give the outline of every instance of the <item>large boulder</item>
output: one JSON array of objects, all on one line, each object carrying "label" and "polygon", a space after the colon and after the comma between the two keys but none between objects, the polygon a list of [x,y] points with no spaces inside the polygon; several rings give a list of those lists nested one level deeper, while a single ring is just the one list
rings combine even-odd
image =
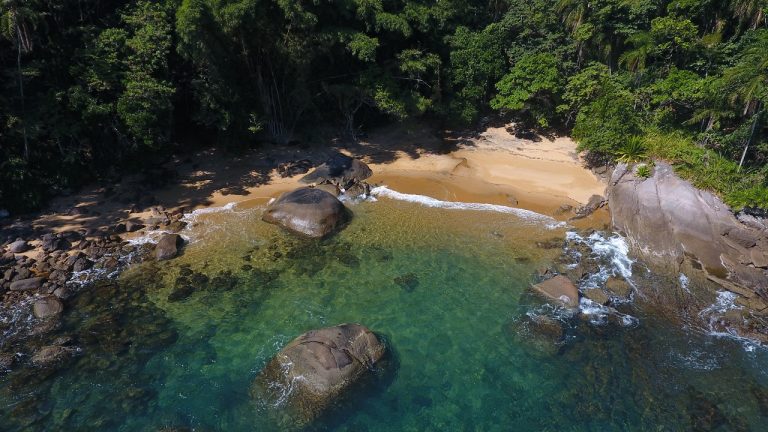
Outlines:
[{"label": "large boulder", "polygon": [[293,340],[278,353],[258,375],[252,386],[251,393],[259,404],[278,407],[280,421],[284,427],[288,425],[303,425],[314,419],[349,387],[368,371],[381,359],[385,352],[385,345],[367,328],[358,324],[342,324],[337,326],[310,331]]},{"label": "large boulder", "polygon": [[300,181],[307,184],[333,183],[344,189],[346,189],[355,184],[363,181],[372,175],[371,169],[363,162],[340,153],[333,156],[314,170],[302,178]]},{"label": "large boulder", "polygon": [[346,223],[350,218],[351,212],[334,196],[326,191],[315,188],[304,187],[283,194],[267,208],[262,218],[266,222],[278,225],[295,233],[314,238],[321,238],[335,231]]},{"label": "large boulder", "polygon": [[558,275],[554,277],[532,286],[533,290],[546,298],[570,309],[574,309],[578,307],[579,301],[579,297],[578,288],[566,277],[562,275]]},{"label": "large boulder", "polygon": [[695,267],[701,267],[714,282],[726,281],[730,283],[721,283],[727,290],[733,287],[768,300],[768,271],[760,268],[768,248],[768,231],[756,221],[750,225],[737,219],[727,205],[712,193],[695,188],[692,184],[678,177],[671,166],[664,162],[657,162],[652,176],[646,179],[637,176],[631,166],[619,164],[614,171],[609,187],[609,202],[614,226],[626,235],[631,245],[653,264],[665,267],[674,272],[680,271],[683,261],[692,260]]},{"label": "large boulder", "polygon": [[159,261],[171,259],[177,256],[181,247],[183,246],[184,242],[183,238],[177,234],[165,234],[160,239],[155,247],[155,255],[157,260]]}]

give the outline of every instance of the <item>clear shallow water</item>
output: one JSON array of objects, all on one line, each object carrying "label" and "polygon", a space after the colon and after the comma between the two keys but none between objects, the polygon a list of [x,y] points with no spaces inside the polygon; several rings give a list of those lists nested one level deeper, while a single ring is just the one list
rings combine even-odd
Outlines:
[{"label": "clear shallow water", "polygon": [[[381,369],[308,429],[342,431],[424,431],[467,430],[486,431],[723,430],[763,430],[768,418],[768,355],[761,349],[745,350],[740,342],[667,322],[638,301],[620,308],[635,320],[628,326],[613,320],[567,319],[566,341],[558,342],[524,325],[527,312],[548,309],[527,291],[537,269],[551,264],[561,251],[536,247],[536,243],[566,236],[564,230],[542,221],[499,212],[434,208],[384,198],[354,205],[355,219],[345,231],[325,242],[301,242],[258,220],[261,208],[239,208],[191,216],[190,243],[183,256],[171,262],[139,264],[116,280],[86,290],[69,305],[62,334],[73,336],[84,351],[77,361],[58,373],[20,372],[0,377],[0,430],[159,430],[165,426],[217,431],[278,431],[265,411],[251,400],[247,390],[256,374],[285,343],[309,329],[349,322],[363,323],[385,339],[391,352]],[[199,287],[184,301],[168,301],[182,276]]]}]

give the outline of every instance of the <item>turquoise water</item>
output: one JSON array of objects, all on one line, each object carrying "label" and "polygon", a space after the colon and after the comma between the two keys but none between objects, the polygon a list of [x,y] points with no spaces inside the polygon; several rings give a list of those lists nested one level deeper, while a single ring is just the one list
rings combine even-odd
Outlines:
[{"label": "turquoise water", "polygon": [[[365,324],[384,339],[390,352],[379,368],[307,429],[337,431],[587,431],[765,430],[768,419],[768,355],[761,349],[664,320],[638,300],[619,308],[636,319],[624,325],[611,319],[600,325],[578,317],[564,317],[527,292],[537,269],[554,263],[561,250],[537,248],[536,243],[564,237],[565,230],[503,213],[432,208],[384,199],[354,205],[355,221],[340,234],[323,242],[300,241],[259,220],[261,207],[240,206],[231,211],[196,215],[189,233],[191,241],[183,256],[170,262],[141,264],[114,280],[86,289],[68,305],[64,326],[55,334],[71,336],[83,352],[67,367],[56,372],[20,370],[0,377],[0,430],[99,430],[138,431],[183,428],[204,431],[277,431],[268,408],[250,399],[249,386],[261,368],[286,343],[306,330],[348,322]],[[563,340],[554,339],[527,326],[526,314],[536,310],[562,320],[566,328]],[[181,296],[176,288],[192,284],[196,289]]]}]

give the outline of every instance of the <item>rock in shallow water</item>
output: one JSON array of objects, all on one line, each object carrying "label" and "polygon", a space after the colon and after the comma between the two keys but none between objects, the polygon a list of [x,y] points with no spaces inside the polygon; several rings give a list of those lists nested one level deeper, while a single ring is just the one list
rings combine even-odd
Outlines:
[{"label": "rock in shallow water", "polygon": [[184,242],[183,238],[177,234],[165,234],[159,240],[155,248],[155,255],[158,261],[171,259],[177,256],[181,247]]},{"label": "rock in shallow water", "polygon": [[367,328],[358,324],[342,324],[337,326],[310,331],[293,340],[276,355],[261,372],[252,385],[251,394],[260,403],[266,402],[273,406],[279,406],[283,411],[282,421],[295,426],[303,425],[313,420],[349,387],[382,358],[386,346]]},{"label": "rock in shallow water", "polygon": [[351,213],[338,199],[328,192],[315,188],[300,188],[291,192],[285,193],[268,207],[261,219],[266,222],[278,225],[292,232],[313,238],[321,238],[337,230],[349,221]]},{"label": "rock in shallow water", "polygon": [[545,297],[563,305],[568,308],[573,309],[577,308],[579,303],[578,289],[566,276],[559,275],[532,286],[534,290]]},{"label": "rock in shallow water", "polygon": [[33,306],[33,310],[34,316],[40,319],[44,319],[55,316],[59,314],[63,311],[63,306],[62,302],[55,297],[47,297],[36,301]]}]

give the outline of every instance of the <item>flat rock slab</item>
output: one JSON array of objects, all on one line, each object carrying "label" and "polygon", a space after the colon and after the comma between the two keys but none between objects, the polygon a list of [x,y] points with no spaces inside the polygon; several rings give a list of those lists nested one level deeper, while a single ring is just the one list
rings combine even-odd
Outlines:
[{"label": "flat rock slab", "polygon": [[25,252],[31,249],[31,247],[26,241],[22,240],[18,240],[11,243],[8,248],[9,252],[16,254]]},{"label": "flat rock slab", "polygon": [[268,207],[262,218],[263,221],[278,225],[294,233],[313,238],[320,238],[328,235],[340,228],[349,221],[351,213],[338,199],[329,192],[316,188],[303,187],[282,195]]},{"label": "flat rock slab", "polygon": [[532,286],[533,290],[549,299],[554,301],[568,308],[573,309],[577,308],[579,303],[579,295],[577,287],[565,276],[559,275]]}]

